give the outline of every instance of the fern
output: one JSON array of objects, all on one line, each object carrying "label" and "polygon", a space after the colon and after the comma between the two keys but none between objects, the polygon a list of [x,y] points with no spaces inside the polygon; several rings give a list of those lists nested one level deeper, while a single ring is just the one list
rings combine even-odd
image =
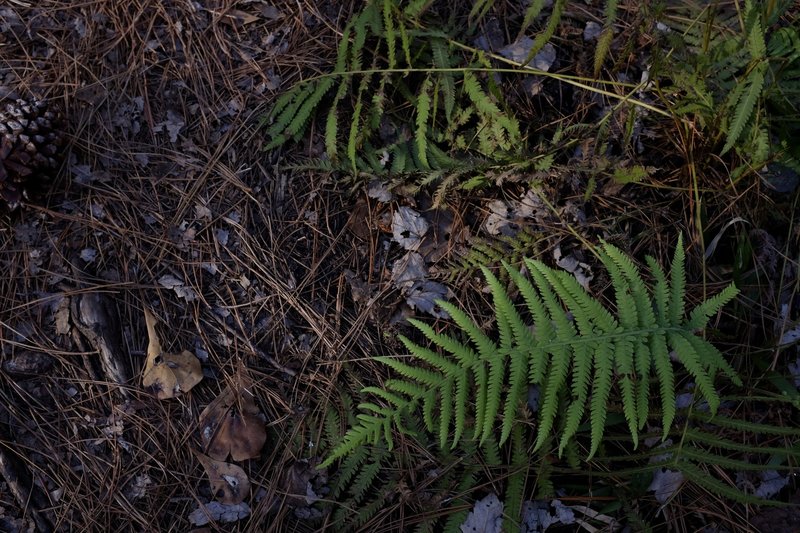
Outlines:
[{"label": "fern", "polygon": [[[359,425],[350,429],[343,442],[328,455],[325,465],[386,434],[386,427],[402,417],[422,411],[426,429],[437,434],[441,446],[455,447],[464,441],[468,425],[472,424],[473,436],[485,445],[500,426],[500,445],[510,436],[528,385],[540,385],[544,390],[534,451],[541,449],[547,442],[558,412],[566,408],[566,421],[561,430],[560,453],[577,430],[589,405],[591,432],[590,458],[596,453],[605,430],[605,412],[616,371],[622,371],[623,397],[624,414],[633,437],[649,415],[648,387],[642,387],[634,394],[635,383],[648,383],[654,370],[661,387],[662,425],[665,435],[671,428],[675,399],[670,352],[676,353],[678,362],[694,377],[700,393],[714,412],[720,401],[713,383],[717,370],[739,383],[735,372],[712,344],[695,333],[738,292],[732,285],[717,296],[700,304],[686,318],[684,257],[680,238],[668,283],[662,272],[656,272],[656,288],[648,292],[638,269],[620,250],[609,244],[603,244],[599,257],[610,273],[616,296],[616,314],[589,295],[570,274],[550,268],[537,261],[525,260],[531,280],[506,263],[503,267],[517,286],[536,328],[532,331],[496,276],[484,268],[484,273],[494,298],[498,340],[490,338],[462,311],[448,302],[439,303],[470,340],[467,344],[416,320],[409,321],[441,351],[434,351],[401,337],[402,342],[423,366],[413,365],[396,358],[380,357],[376,359],[394,370],[403,378],[387,382],[385,391],[369,388],[387,407],[365,402]],[[453,409],[454,401],[462,401],[467,386],[475,405]],[[633,360],[633,350],[648,357],[637,365]]]},{"label": "fern", "polygon": [[597,46],[595,50],[594,65],[594,76],[598,77],[602,68],[603,63],[607,55],[610,50],[613,39],[613,25],[616,19],[617,4],[617,0],[607,0],[605,8],[605,19],[603,32],[599,38]]},{"label": "fern", "polygon": [[[621,455],[608,454],[595,458],[595,462],[603,466],[591,474],[599,477],[639,474],[651,475],[656,469],[665,468],[681,472],[687,480],[710,492],[744,504],[769,505],[780,505],[779,502],[764,500],[741,490],[730,482],[735,473],[763,471],[769,469],[780,471],[792,471],[800,460],[800,429],[755,423],[719,414],[715,415],[695,410],[681,410],[682,427],[672,429],[669,434],[670,439],[662,445],[648,449],[640,453],[628,453],[624,446]],[[780,444],[773,446],[763,444],[778,439]],[[744,454],[746,460],[734,458],[734,454]],[[625,443],[627,436],[619,436],[619,442]],[[612,465],[614,472],[606,474]],[[743,402],[739,407],[746,407],[747,403]]]},{"label": "fern", "polygon": [[432,83],[429,75],[423,83],[417,98],[416,113],[416,130],[415,135],[416,143],[419,154],[420,161],[425,168],[429,167],[427,156],[427,133],[428,121],[431,109],[431,98],[429,92],[431,89]]},{"label": "fern", "polygon": [[523,64],[528,65],[555,33],[566,5],[566,0],[554,0],[552,8],[552,12],[543,31],[537,35],[532,44],[529,52]]},{"label": "fern", "polygon": [[[316,113],[324,109],[326,153],[334,168],[352,173],[387,174],[423,173],[433,180],[443,175],[439,170],[457,170],[459,166],[476,166],[482,162],[453,158],[454,152],[478,152],[490,162],[502,161],[521,148],[521,136],[518,122],[498,105],[500,92],[483,87],[492,81],[481,82],[470,70],[490,65],[477,52],[470,57],[455,54],[456,47],[450,45],[452,36],[441,31],[426,30],[421,21],[431,1],[411,2],[402,7],[396,0],[369,0],[347,25],[338,48],[336,63],[333,72],[297,85],[279,99],[265,120],[269,141],[265,148],[273,149],[304,135]],[[407,116],[383,116],[387,109],[394,110],[414,108],[413,121]],[[465,82],[459,86],[456,67],[467,71]],[[386,126],[397,126],[395,132],[386,135]],[[451,182],[464,173],[448,173]],[[390,161],[375,165],[387,153]],[[348,117],[347,128],[341,126],[342,117]],[[413,75],[398,70],[403,67],[414,71]],[[412,133],[409,137],[403,129],[406,123]]]},{"label": "fern", "polygon": [[783,151],[771,146],[770,137],[789,138],[795,136],[798,128],[795,103],[798,94],[792,94],[791,88],[800,78],[800,72],[794,69],[800,48],[800,36],[795,28],[780,28],[770,34],[770,27],[790,8],[791,2],[765,4],[747,1],[739,14],[736,10],[720,10],[716,12],[708,5],[696,13],[690,8],[680,13],[680,17],[666,19],[675,35],[681,35],[682,42],[669,37],[676,53],[672,54],[674,63],[670,65],[670,75],[679,90],[687,93],[673,110],[678,114],[696,114],[703,124],[717,129],[724,137],[721,154],[734,150],[745,160],[745,164],[732,172],[734,179],[749,167],[760,168],[771,159],[791,160],[790,151]]}]

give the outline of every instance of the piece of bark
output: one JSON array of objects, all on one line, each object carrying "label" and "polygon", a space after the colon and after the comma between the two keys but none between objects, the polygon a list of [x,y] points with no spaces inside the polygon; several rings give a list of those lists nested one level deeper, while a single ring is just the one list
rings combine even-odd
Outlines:
[{"label": "piece of bark", "polygon": [[129,394],[126,387],[131,376],[131,372],[122,352],[121,348],[120,337],[121,324],[115,307],[106,294],[99,292],[87,292],[72,297],[72,317],[75,326],[97,352],[99,356],[99,362],[107,380],[120,385],[119,390],[126,398]]}]

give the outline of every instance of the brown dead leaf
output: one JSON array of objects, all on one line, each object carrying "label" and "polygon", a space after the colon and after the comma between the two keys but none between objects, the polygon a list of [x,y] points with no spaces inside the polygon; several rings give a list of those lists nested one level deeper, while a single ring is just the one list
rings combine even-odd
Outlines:
[{"label": "brown dead leaf", "polygon": [[237,504],[242,502],[249,493],[250,489],[250,484],[246,474],[243,469],[236,465],[217,460],[197,452],[194,452],[205,469],[210,481],[212,492],[217,500],[225,504]]},{"label": "brown dead leaf", "polygon": [[200,429],[205,453],[216,460],[224,460],[230,455],[233,460],[238,461],[258,457],[266,441],[266,429],[252,393],[249,380],[239,379],[235,385],[230,385],[200,414]]},{"label": "brown dead leaf", "polygon": [[54,315],[56,333],[60,335],[70,335],[71,330],[70,317],[70,305],[71,299],[67,296],[63,296],[60,300]]},{"label": "brown dead leaf", "polygon": [[202,368],[199,360],[192,352],[185,350],[178,354],[169,354],[163,353],[161,343],[155,328],[156,319],[145,307],[144,312],[149,338],[146,361],[142,381],[144,387],[150,389],[158,399],[169,399],[188,391],[202,380]]}]

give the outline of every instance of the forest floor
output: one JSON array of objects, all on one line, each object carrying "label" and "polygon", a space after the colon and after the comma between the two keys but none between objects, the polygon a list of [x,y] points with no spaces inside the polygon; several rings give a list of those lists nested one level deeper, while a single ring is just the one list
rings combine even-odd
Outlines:
[{"label": "forest floor", "polygon": [[[324,153],[319,134],[282,150],[264,152],[267,139],[259,123],[277,96],[297,82],[330,69],[345,24],[359,7],[347,2],[182,1],[80,2],[11,0],[0,4],[0,96],[36,94],[62,109],[69,142],[61,170],[45,194],[0,220],[0,359],[0,446],[19,479],[0,481],[0,530],[143,531],[231,530],[289,531],[344,530],[331,521],[329,471],[316,470],[327,411],[345,387],[351,394],[383,378],[372,356],[404,353],[396,334],[411,334],[407,317],[436,318],[435,298],[448,298],[480,318],[492,308],[476,267],[466,259],[472,238],[499,239],[536,219],[535,249],[548,263],[566,265],[600,290],[608,281],[581,242],[599,235],[640,259],[647,253],[667,263],[680,230],[688,242],[690,293],[695,300],[728,284],[739,235],[749,235],[756,269],[769,277],[749,293],[750,315],[719,320],[723,350],[739,351],[755,337],[760,350],[769,352],[764,337],[782,336],[796,303],[797,193],[775,194],[756,181],[730,189],[723,174],[710,172],[704,188],[726,188],[726,194],[704,196],[701,224],[695,189],[686,185],[684,166],[664,143],[674,123],[660,121],[644,144],[643,166],[664,170],[652,187],[634,188],[604,179],[587,195],[585,174],[541,174],[539,190],[553,205],[542,204],[518,176],[494,175],[495,185],[477,192],[456,191],[444,202],[426,188],[390,188],[370,178],[345,178],[335,172],[290,168],[285,165]],[[266,446],[238,463],[237,482],[249,484],[240,497],[226,492],[227,508],[214,507],[214,472],[223,479],[219,463],[209,463],[209,437],[203,433],[210,405],[245,412],[266,422]],[[732,532],[739,523],[759,527],[759,518],[791,521],[754,506],[718,504],[725,499],[689,486],[664,507],[651,494],[639,510],[658,528]],[[416,499],[439,472],[430,464],[410,465],[379,513],[360,527],[372,531],[410,531],[421,522],[408,510],[435,517],[443,498]],[[164,354],[188,350],[199,359],[202,379],[190,392],[159,400],[141,379],[155,363],[144,310],[153,313]],[[423,264],[411,266],[402,241],[418,220],[424,220]],[[751,421],[792,425],[798,413],[771,406]],[[122,383],[115,383],[101,359],[103,341],[120,357]],[[765,355],[788,380],[797,355],[794,349]],[[398,279],[415,268],[424,270],[417,292],[408,291]],[[776,499],[797,498],[799,483],[790,475]],[[102,308],[101,334],[89,321],[84,304]],[[462,511],[491,490],[491,479],[463,503]],[[589,496],[563,500],[587,507],[603,502]],[[564,108],[552,86],[547,106]],[[625,505],[612,512],[620,522],[633,510]],[[589,69],[592,57],[573,58]],[[425,449],[404,451],[425,458]],[[735,222],[747,214],[749,228]]]}]

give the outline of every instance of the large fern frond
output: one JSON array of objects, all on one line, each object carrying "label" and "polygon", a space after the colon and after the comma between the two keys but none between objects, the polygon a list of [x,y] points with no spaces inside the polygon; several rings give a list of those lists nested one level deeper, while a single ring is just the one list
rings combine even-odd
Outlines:
[{"label": "large fern frond", "polygon": [[[663,432],[668,433],[675,415],[674,359],[691,374],[713,414],[721,401],[713,383],[719,369],[737,380],[734,370],[712,344],[697,335],[709,318],[738,293],[733,285],[698,306],[686,317],[684,255],[680,238],[669,281],[660,269],[655,269],[656,286],[649,291],[637,266],[616,247],[603,243],[599,256],[609,272],[616,295],[616,308],[608,308],[588,293],[570,274],[550,268],[538,261],[524,260],[531,280],[506,263],[503,267],[517,286],[524,305],[520,309],[511,300],[505,287],[490,270],[483,270],[493,297],[497,337],[490,336],[461,310],[446,302],[439,303],[466,337],[463,341],[413,319],[412,323],[437,349],[427,348],[401,337],[413,357],[410,362],[384,356],[376,359],[392,368],[404,378],[391,381],[391,391],[368,388],[379,404],[366,402],[359,422],[325,460],[325,466],[362,444],[387,435],[387,427],[401,418],[421,411],[426,428],[437,435],[441,446],[455,447],[466,438],[469,423],[482,444],[493,440],[499,428],[501,445],[511,436],[530,384],[542,387],[543,397],[538,415],[537,436],[533,451],[541,449],[550,439],[552,428],[559,427],[561,453],[588,414],[591,430],[590,457],[594,455],[605,432],[607,407],[614,382],[620,382],[624,414],[634,440],[650,414],[649,383],[654,375],[659,385]],[[561,411],[567,414],[557,425],[555,420]]]}]

